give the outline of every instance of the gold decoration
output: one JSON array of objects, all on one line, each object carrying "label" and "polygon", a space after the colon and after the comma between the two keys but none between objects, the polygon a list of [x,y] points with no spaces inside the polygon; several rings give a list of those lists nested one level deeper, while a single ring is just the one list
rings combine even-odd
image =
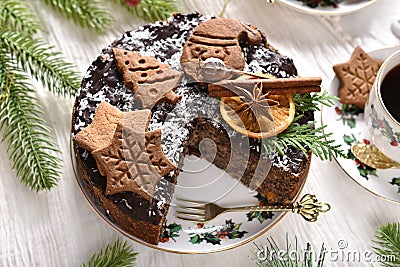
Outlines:
[{"label": "gold decoration", "polygon": [[400,168],[400,163],[397,162],[392,160],[386,156],[376,147],[372,145],[369,145],[360,143],[358,144],[354,144],[351,149],[352,152],[355,156],[358,159],[363,163],[373,168],[377,169]]}]

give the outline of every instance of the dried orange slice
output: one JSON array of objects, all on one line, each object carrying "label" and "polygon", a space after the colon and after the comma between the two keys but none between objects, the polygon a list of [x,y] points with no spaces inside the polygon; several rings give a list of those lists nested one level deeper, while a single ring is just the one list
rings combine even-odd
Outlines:
[{"label": "dried orange slice", "polygon": [[282,132],[293,122],[295,113],[295,105],[292,96],[289,94],[278,95],[262,94],[262,87],[255,87],[252,94],[246,90],[243,95],[232,97],[221,97],[220,106],[220,111],[223,118],[235,131],[253,138],[257,138],[259,139],[274,136]]}]

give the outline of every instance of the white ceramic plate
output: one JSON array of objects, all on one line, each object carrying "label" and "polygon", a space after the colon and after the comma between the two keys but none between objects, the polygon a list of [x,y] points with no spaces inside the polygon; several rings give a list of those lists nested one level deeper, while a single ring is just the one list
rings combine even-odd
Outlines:
[{"label": "white ceramic plate", "polygon": [[[231,249],[249,242],[263,234],[278,222],[286,213],[282,212],[254,212],[250,213],[238,212],[226,213],[205,224],[199,224],[178,219],[175,213],[176,198],[201,201],[211,201],[222,206],[262,205],[263,200],[254,192],[249,191],[249,189],[223,171],[203,159],[192,156],[185,156],[183,169],[180,174],[179,179],[167,217],[166,230],[161,241],[158,245],[149,244],[129,234],[123,230],[98,209],[90,195],[86,190],[77,170],[77,165],[71,142],[71,157],[75,174],[79,185],[85,197],[91,206],[104,221],[125,236],[142,244],[159,250],[183,254],[197,254],[221,251]],[[303,219],[299,216],[299,220]]]},{"label": "white ceramic plate", "polygon": [[331,7],[324,7],[320,6],[315,8],[311,8],[306,5],[301,1],[295,0],[277,0],[278,2],[283,4],[289,7],[299,11],[311,14],[320,15],[341,15],[355,12],[360,10],[374,3],[379,0],[346,0],[339,4],[337,8]]},{"label": "white ceramic plate", "polygon": [[[349,106],[345,106],[338,102],[333,107],[323,107],[322,112],[322,124],[326,126],[326,132],[334,133],[332,137],[337,143],[341,145],[346,154],[350,156],[349,158],[335,158],[344,171],[357,183],[372,193],[385,199],[395,202],[400,203],[400,182],[395,178],[400,178],[400,169],[377,170],[364,165],[352,156],[350,149],[352,144],[359,142],[368,142],[364,135],[366,131],[363,112],[357,108]],[[383,60],[396,51],[400,49],[400,45],[396,47],[390,47],[377,50],[370,52],[369,55],[377,59]],[[329,93],[338,96],[339,81],[335,75],[331,82],[329,89]]]}]

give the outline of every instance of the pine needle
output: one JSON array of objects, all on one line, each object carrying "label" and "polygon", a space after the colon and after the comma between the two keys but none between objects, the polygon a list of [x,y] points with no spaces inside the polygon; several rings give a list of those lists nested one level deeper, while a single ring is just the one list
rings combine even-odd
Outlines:
[{"label": "pine needle", "polygon": [[21,182],[35,191],[52,188],[56,184],[59,176],[60,161],[50,153],[58,152],[55,144],[52,140],[51,134],[51,130],[45,126],[45,121],[39,117],[43,113],[35,98],[31,96],[32,90],[29,86],[28,81],[28,77],[18,69],[6,55],[2,54],[0,60],[0,130],[3,130],[3,137],[2,141],[8,144],[7,152],[15,170],[21,178]]},{"label": "pine needle", "polygon": [[108,28],[113,21],[114,20],[110,12],[105,8],[104,2],[97,0],[44,0],[46,4],[47,4],[53,7],[53,9],[57,10],[65,17],[74,21],[74,22],[82,27],[94,29],[98,31],[103,31]]},{"label": "pine needle", "polygon": [[3,27],[7,27],[14,31],[24,32],[28,35],[32,35],[43,29],[36,15],[32,12],[32,8],[27,2],[11,0],[2,0],[0,3],[0,24]]},{"label": "pine needle", "polygon": [[321,106],[321,105],[330,107],[330,106],[334,105],[335,102],[338,101],[338,97],[331,95],[326,91],[322,91],[321,93],[299,94],[295,94],[293,97],[294,101],[296,105],[296,110],[297,112],[312,111],[319,111]]},{"label": "pine needle", "polygon": [[373,248],[376,254],[383,260],[385,260],[380,263],[384,266],[391,267],[396,267],[400,266],[400,222],[395,223],[390,223],[381,227],[376,231],[375,240],[372,241],[378,246],[374,246]]},{"label": "pine needle", "polygon": [[126,241],[123,244],[122,241],[118,239],[114,244],[107,246],[104,252],[101,250],[97,253],[92,256],[87,264],[83,264],[82,267],[98,267],[102,266],[113,267],[129,267],[133,266],[133,265],[136,260],[138,253],[133,252],[132,248],[128,244]]},{"label": "pine needle", "polygon": [[13,55],[18,61],[20,66],[26,71],[30,72],[35,78],[39,80],[53,92],[61,96],[74,96],[80,85],[80,76],[75,72],[72,64],[66,62],[61,58],[61,53],[52,51],[53,47],[48,45],[37,39],[31,39],[25,34],[17,32],[0,31],[0,45],[5,50]]},{"label": "pine needle", "polygon": [[272,153],[276,151],[283,156],[285,148],[292,147],[301,151],[307,156],[307,151],[309,150],[322,160],[332,160],[333,156],[338,157],[346,157],[340,145],[334,145],[335,140],[330,139],[333,133],[324,133],[325,126],[319,127],[315,127],[316,122],[310,122],[306,124],[300,124],[299,122],[303,117],[303,112],[315,111],[320,110],[320,105],[331,106],[337,98],[328,94],[325,90],[321,93],[298,95],[294,95],[294,101],[296,105],[296,116],[293,123],[284,131],[276,136],[261,140],[267,152]]},{"label": "pine needle", "polygon": [[345,153],[341,150],[340,145],[332,144],[336,141],[328,139],[331,137],[332,133],[324,133],[325,126],[315,128],[315,122],[300,125],[298,122],[302,117],[301,115],[296,117],[294,121],[286,130],[275,137],[262,140],[265,149],[269,152],[278,151],[282,155],[284,154],[284,150],[290,146],[302,151],[306,156],[308,150],[309,150],[322,160],[332,160],[332,156],[339,157],[337,156],[345,157]]},{"label": "pine needle", "polygon": [[113,2],[121,4],[126,10],[140,18],[146,21],[150,22],[154,22],[160,20],[164,20],[172,16],[172,14],[180,11],[177,5],[176,0],[142,0],[139,5],[135,7],[131,7],[127,6],[124,0],[112,0]]}]

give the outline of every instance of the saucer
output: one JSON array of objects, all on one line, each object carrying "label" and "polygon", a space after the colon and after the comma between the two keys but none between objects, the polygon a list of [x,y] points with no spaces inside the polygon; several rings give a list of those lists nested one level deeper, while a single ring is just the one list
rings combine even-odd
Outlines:
[{"label": "saucer", "polygon": [[302,2],[297,0],[279,0],[278,3],[281,3],[295,10],[306,13],[310,14],[319,15],[342,15],[356,12],[378,1],[379,0],[368,0],[354,1],[352,4],[350,1],[346,1],[339,3],[337,8],[331,6],[327,7],[323,7],[321,6],[314,8],[309,7]]},{"label": "saucer", "polygon": [[[353,105],[344,105],[338,101],[331,107],[323,107],[321,112],[322,118],[322,124],[326,126],[326,132],[332,132],[332,138],[336,143],[340,144],[347,158],[336,157],[336,160],[342,169],[358,184],[370,192],[389,201],[400,203],[400,169],[374,169],[360,162],[353,154],[350,149],[353,144],[358,143],[364,143],[369,144],[369,140],[366,137],[367,130],[364,121],[364,117],[363,110]],[[400,46],[389,47],[369,52],[370,56],[377,59],[384,60],[393,53],[400,49]],[[336,76],[332,80],[328,90],[330,94],[337,96],[339,87],[339,81]]]}]

